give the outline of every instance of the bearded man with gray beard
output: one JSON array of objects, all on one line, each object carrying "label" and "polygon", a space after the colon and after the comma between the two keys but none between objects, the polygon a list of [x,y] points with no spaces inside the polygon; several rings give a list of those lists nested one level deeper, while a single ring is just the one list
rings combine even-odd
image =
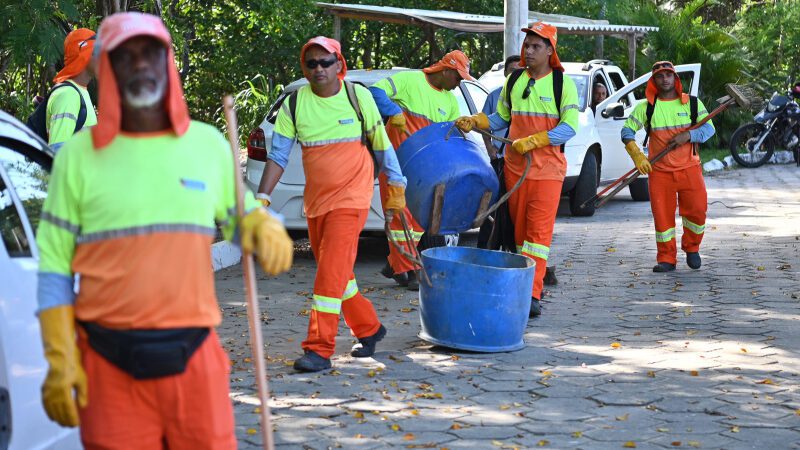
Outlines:
[{"label": "bearded man with gray beard", "polygon": [[[212,126],[190,120],[175,64],[170,35],[159,17],[138,13],[119,13],[104,19],[98,34],[99,122],[93,129],[75,134],[57,153],[37,238],[40,251],[38,313],[49,370],[41,392],[47,416],[64,426],[81,426],[81,438],[85,449],[233,449],[237,446],[228,383],[229,361],[213,328],[222,321],[215,294],[210,247],[218,225],[227,238],[240,237],[243,249],[255,252],[264,271],[273,275],[290,269],[294,247],[282,225],[248,193],[245,198],[246,216],[240,221],[234,215],[236,205],[234,175],[238,167],[224,137]],[[80,282],[76,295],[73,280],[80,274]]]}]

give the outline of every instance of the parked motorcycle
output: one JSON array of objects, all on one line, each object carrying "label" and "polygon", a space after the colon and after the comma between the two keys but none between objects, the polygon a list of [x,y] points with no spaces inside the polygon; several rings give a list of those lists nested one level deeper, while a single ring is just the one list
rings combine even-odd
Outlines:
[{"label": "parked motorcycle", "polygon": [[800,99],[800,82],[788,90],[787,95],[782,95],[775,92],[767,104],[754,118],[755,123],[748,123],[741,126],[733,133],[730,143],[730,152],[735,161],[744,167],[753,168],[761,166],[771,158],[776,148],[786,149],[792,152],[796,162],[800,167],[800,106],[795,100]]}]

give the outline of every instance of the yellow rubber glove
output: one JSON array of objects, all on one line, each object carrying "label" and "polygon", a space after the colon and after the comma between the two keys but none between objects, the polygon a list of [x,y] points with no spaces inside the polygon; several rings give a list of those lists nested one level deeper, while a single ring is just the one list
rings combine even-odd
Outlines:
[{"label": "yellow rubber glove", "polygon": [[408,134],[408,131],[406,127],[406,119],[402,112],[398,114],[394,115],[389,118],[388,123],[390,125],[396,129],[402,134]]},{"label": "yellow rubber glove", "polygon": [[384,207],[385,210],[398,212],[403,210],[406,206],[405,197],[405,188],[402,186],[397,186],[389,184],[387,188],[388,193],[388,197]]},{"label": "yellow rubber glove", "polygon": [[463,116],[456,119],[455,124],[456,127],[465,132],[469,132],[474,128],[478,128],[488,130],[490,127],[488,116],[483,112],[470,116]]},{"label": "yellow rubber glove", "polygon": [[515,140],[512,144],[512,149],[518,153],[523,155],[532,150],[550,145],[549,137],[546,131],[541,131],[533,135]]},{"label": "yellow rubber glove", "polygon": [[633,161],[637,170],[644,175],[648,174],[652,171],[652,167],[647,157],[643,153],[638,146],[634,140],[630,140],[625,145],[626,150]]},{"label": "yellow rubber glove", "polygon": [[82,408],[88,404],[88,388],[86,375],[82,366],[80,354],[76,341],[74,307],[70,305],[64,305],[44,310],[39,313],[39,318],[45,357],[49,364],[49,369],[42,387],[42,399],[45,411],[50,419],[63,426],[74,427],[80,424],[78,412],[78,405]]},{"label": "yellow rubber glove", "polygon": [[293,242],[281,223],[262,208],[257,208],[246,215],[243,219],[240,227],[241,235],[241,247],[244,252],[256,253],[259,264],[266,273],[274,275],[287,271],[291,267],[293,256]]}]

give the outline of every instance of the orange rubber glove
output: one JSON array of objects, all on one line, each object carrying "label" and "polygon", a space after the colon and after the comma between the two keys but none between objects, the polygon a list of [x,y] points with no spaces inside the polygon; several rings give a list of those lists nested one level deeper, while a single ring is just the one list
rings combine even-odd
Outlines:
[{"label": "orange rubber glove", "polygon": [[652,170],[652,166],[648,159],[641,150],[638,146],[634,140],[629,140],[625,145],[626,150],[633,161],[637,170],[643,175],[649,174]]},{"label": "orange rubber glove", "polygon": [[265,272],[271,275],[275,275],[289,270],[292,264],[293,254],[293,242],[281,223],[262,208],[257,208],[246,215],[240,224],[241,240],[241,247],[244,252],[255,253],[260,265]]},{"label": "orange rubber glove", "polygon": [[388,193],[388,197],[386,202],[384,205],[384,209],[387,211],[392,211],[397,212],[401,211],[406,207],[405,196],[405,188],[402,186],[398,186],[389,184],[387,188]]},{"label": "orange rubber glove", "polygon": [[402,134],[409,134],[409,133],[406,127],[406,119],[403,113],[399,113],[390,117],[387,123],[393,127]]},{"label": "orange rubber glove", "polygon": [[488,130],[490,127],[488,116],[482,112],[477,114],[469,116],[463,116],[456,119],[455,124],[456,127],[465,132],[469,132],[474,128],[478,128]]},{"label": "orange rubber glove", "polygon": [[86,375],[81,363],[80,353],[76,342],[74,308],[72,305],[63,305],[41,311],[39,317],[42,338],[45,356],[49,364],[49,369],[42,387],[42,401],[46,412],[49,418],[63,426],[70,427],[77,427],[80,423],[78,412],[78,406],[84,408],[88,403],[88,387]]},{"label": "orange rubber glove", "polygon": [[512,149],[518,153],[523,155],[532,150],[550,145],[549,137],[546,131],[541,131],[533,135],[515,140],[512,144]]}]

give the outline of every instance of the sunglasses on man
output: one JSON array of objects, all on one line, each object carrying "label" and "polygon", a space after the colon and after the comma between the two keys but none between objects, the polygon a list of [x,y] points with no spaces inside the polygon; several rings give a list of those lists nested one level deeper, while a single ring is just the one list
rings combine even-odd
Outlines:
[{"label": "sunglasses on man", "polygon": [[653,71],[661,69],[674,69],[674,65],[670,62],[660,61],[661,62],[656,62],[652,67]]},{"label": "sunglasses on man", "polygon": [[535,85],[535,79],[530,78],[522,94],[522,99],[527,99],[529,96],[531,92],[531,88]]},{"label": "sunglasses on man", "polygon": [[321,66],[323,68],[327,68],[331,66],[337,62],[339,59],[335,57],[331,59],[310,59],[305,61],[305,64],[308,69],[315,69],[317,66]]}]

